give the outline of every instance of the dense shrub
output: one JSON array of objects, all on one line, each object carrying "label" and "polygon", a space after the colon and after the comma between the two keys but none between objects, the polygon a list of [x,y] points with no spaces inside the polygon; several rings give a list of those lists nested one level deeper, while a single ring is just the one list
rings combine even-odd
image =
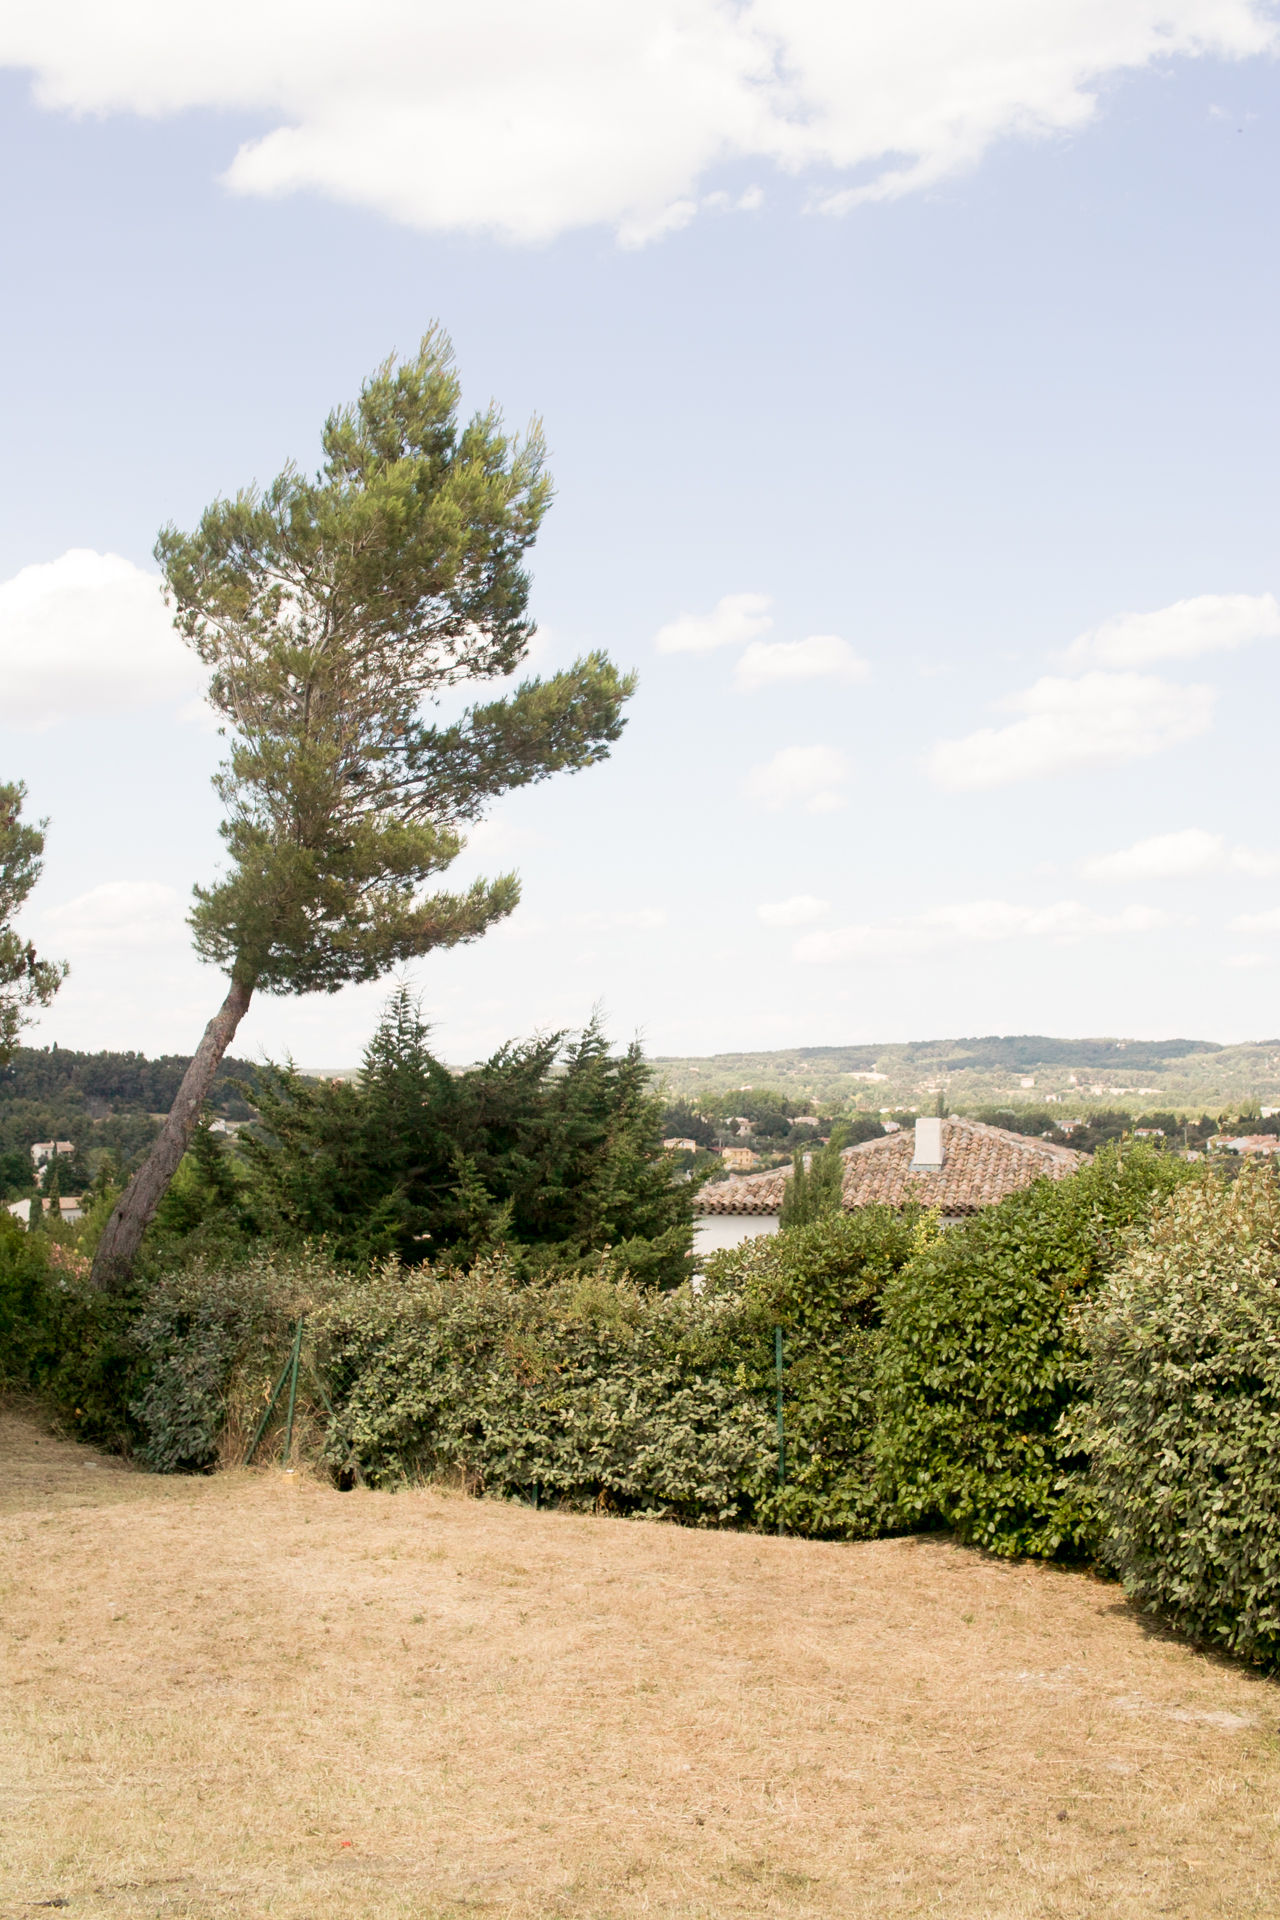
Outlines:
[{"label": "dense shrub", "polygon": [[[36,1294],[28,1302],[30,1314],[22,1344],[26,1387],[42,1396],[52,1412],[83,1438],[114,1450],[129,1449],[138,1434],[129,1410],[144,1364],[131,1334],[142,1298],[136,1288],[110,1297],[88,1287],[88,1259],[56,1242],[48,1247],[47,1263]],[[46,1237],[36,1233],[34,1243]]]},{"label": "dense shrub", "polygon": [[409,993],[393,994],[366,1054],[358,1085],[311,1080],[287,1068],[262,1070],[256,1100],[266,1132],[240,1139],[251,1177],[247,1201],[264,1235],[296,1243],[324,1238],[338,1260],[358,1270],[393,1253],[407,1263],[446,1258],[460,1265],[502,1246],[526,1276],[576,1261],[589,1270],[605,1247],[613,1248],[636,1279],[656,1286],[673,1287],[690,1276],[695,1182],[674,1182],[672,1162],[661,1148],[663,1104],[638,1044],[615,1056],[596,1021],[569,1044],[560,1032],[505,1047],[480,1067],[454,1074],[429,1051],[428,1032]]},{"label": "dense shrub", "polygon": [[127,1444],[131,1435],[128,1402],[136,1376],[137,1355],[129,1340],[129,1327],[138,1307],[134,1295],[107,1299],[87,1287],[88,1261],[69,1242],[65,1232],[30,1231],[6,1212],[0,1212],[0,1386],[37,1392],[76,1432],[112,1447]]},{"label": "dense shrub", "polygon": [[0,1387],[29,1387],[46,1337],[45,1324],[50,1242],[43,1233],[30,1234],[7,1210],[0,1211]]},{"label": "dense shrub", "polygon": [[1039,1181],[926,1246],[886,1290],[878,1382],[879,1414],[875,1445],[881,1485],[888,1506],[902,1527],[949,1524],[965,1539],[997,1553],[1053,1556],[1088,1550],[1097,1528],[1079,1445],[1058,1433],[1058,1421],[1080,1389],[1080,1349],[1069,1310],[1119,1263],[1130,1231],[1146,1221],[1154,1205],[1194,1171],[1185,1163],[1140,1146],[1123,1155],[1104,1148],[1094,1162],[1062,1182]]},{"label": "dense shrub", "polygon": [[[453,1469],[488,1491],[711,1524],[757,1524],[826,1536],[864,1538],[882,1525],[870,1450],[875,1349],[882,1288],[934,1228],[886,1208],[830,1218],[711,1258],[703,1290],[662,1294],[635,1284],[614,1258],[586,1277],[571,1268],[529,1283],[502,1254],[483,1258],[469,1270],[404,1268],[394,1259],[357,1276],[318,1253],[274,1254],[262,1247],[232,1265],[211,1256],[159,1277],[97,1341],[116,1358],[111,1402],[118,1429],[153,1471],[198,1471],[239,1456],[285,1355],[298,1315],[308,1314],[307,1359],[318,1362],[339,1415],[328,1431],[328,1457],[337,1466],[352,1452],[376,1485]],[[784,1326],[788,1472],[781,1496],[776,1483],[774,1325]],[[76,1314],[92,1314],[97,1296],[62,1286],[62,1337]],[[84,1365],[73,1373],[83,1402]],[[81,1335],[81,1362],[95,1348]]]},{"label": "dense shrub", "polygon": [[136,1455],[145,1466],[156,1472],[206,1471],[217,1458],[229,1426],[232,1443],[247,1441],[290,1349],[296,1323],[334,1296],[339,1286],[330,1261],[309,1250],[283,1258],[269,1250],[258,1250],[235,1266],[198,1260],[154,1283],[129,1332],[139,1360],[138,1389],[128,1409],[137,1431]]},{"label": "dense shrub", "polygon": [[1104,1555],[1120,1574],[1129,1593],[1146,1607],[1161,1610],[1188,1634],[1274,1666],[1280,1657],[1280,1188],[1270,1169],[1244,1169],[1236,1182],[1206,1181],[1177,1194],[1079,1320],[1080,1336],[1091,1358],[1092,1401],[1071,1419],[1072,1444],[1091,1452]]},{"label": "dense shrub", "polygon": [[785,1186],[778,1225],[784,1230],[805,1227],[822,1218],[840,1213],[844,1167],[842,1150],[848,1143],[848,1129],[841,1123],[833,1131],[827,1144],[807,1154],[801,1151],[793,1153],[792,1176]]},{"label": "dense shrub", "polygon": [[[715,1287],[740,1289],[754,1328],[783,1327],[786,1480],[778,1494],[774,1455],[765,1474],[751,1486],[755,1512],[764,1525],[782,1520],[789,1531],[827,1537],[864,1538],[883,1530],[888,1518],[876,1478],[872,1447],[875,1418],[874,1394],[882,1295],[891,1278],[939,1231],[931,1217],[870,1206],[852,1213],[834,1213],[768,1238],[756,1238],[707,1259],[707,1279]],[[775,1389],[771,1346],[756,1336],[739,1361],[743,1388],[765,1402]]]},{"label": "dense shrub", "polygon": [[510,1262],[501,1255],[481,1261],[467,1274],[385,1264],[322,1313],[330,1389],[341,1413],[329,1449],[335,1462],[353,1450],[367,1476],[379,1485],[454,1468],[480,1490],[713,1524],[739,1523],[752,1515],[749,1487],[762,1479],[773,1442],[769,1408],[743,1387],[737,1355],[768,1340],[739,1296],[728,1293],[662,1295],[598,1274],[518,1285]]}]

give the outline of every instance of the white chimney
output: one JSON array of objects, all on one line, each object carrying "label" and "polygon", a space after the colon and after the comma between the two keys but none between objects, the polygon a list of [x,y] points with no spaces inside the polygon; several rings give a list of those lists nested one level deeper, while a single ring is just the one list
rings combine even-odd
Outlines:
[{"label": "white chimney", "polygon": [[930,1171],[942,1170],[944,1162],[942,1119],[937,1117],[920,1117],[915,1124],[915,1144],[911,1170]]}]

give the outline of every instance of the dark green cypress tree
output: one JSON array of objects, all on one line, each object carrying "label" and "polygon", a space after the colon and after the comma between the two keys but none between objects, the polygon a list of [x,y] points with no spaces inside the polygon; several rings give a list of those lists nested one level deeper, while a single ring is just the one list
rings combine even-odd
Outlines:
[{"label": "dark green cypress tree", "polygon": [[787,1183],[780,1215],[780,1227],[784,1229],[806,1225],[840,1210],[844,1165],[842,1155],[850,1130],[840,1122],[833,1130],[828,1143],[810,1155],[807,1170],[804,1164],[804,1157],[799,1151],[794,1155],[792,1179]]},{"label": "dark green cypress tree", "polygon": [[638,1044],[615,1056],[597,1019],[569,1045],[562,1033],[507,1045],[480,1067],[453,1075],[429,1050],[427,1028],[407,988],[394,993],[366,1053],[358,1086],[309,1081],[289,1067],[266,1070],[255,1096],[265,1132],[244,1142],[259,1227],[267,1232],[327,1239],[339,1258],[355,1265],[394,1252],[409,1262],[448,1256],[463,1262],[500,1243],[530,1275],[549,1264],[595,1261],[605,1247],[640,1281],[676,1285],[689,1270],[694,1182],[675,1183],[662,1146],[662,1104]]}]

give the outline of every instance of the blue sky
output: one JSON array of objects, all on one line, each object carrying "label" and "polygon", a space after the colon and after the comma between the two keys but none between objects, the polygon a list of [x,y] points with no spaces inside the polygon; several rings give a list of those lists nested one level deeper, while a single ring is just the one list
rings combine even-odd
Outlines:
[{"label": "blue sky", "polygon": [[[668,1053],[1018,1030],[1239,1039],[1279,1032],[1280,830],[1272,820],[1277,642],[1277,78],[1268,8],[1210,0],[903,5],[898,41],[870,5],[618,5],[612,41],[577,0],[538,0],[518,14],[532,45],[493,55],[515,17],[506,0],[480,0],[469,39],[437,6],[311,9],[303,54],[292,0],[219,12],[59,2],[33,22],[0,12],[5,470],[0,559],[0,731],[4,769],[51,820],[46,871],[23,925],[74,969],[37,1042],[189,1051],[220,990],[188,953],[183,906],[217,860],[214,735],[190,663],[156,608],[150,547],[162,522],[191,523],[211,497],[317,455],[319,423],[379,361],[440,319],[454,339],[468,402],[544,419],[558,497],[532,558],[540,669],[598,645],[641,674],[628,728],[608,765],[505,801],[464,853],[458,877],[516,864],[525,900],[508,928],[413,970],[446,1058],[467,1060],[535,1027],[577,1025],[601,1002],[614,1032]],[[357,1058],[385,989],[256,1003],[236,1047],[333,1065]]]}]

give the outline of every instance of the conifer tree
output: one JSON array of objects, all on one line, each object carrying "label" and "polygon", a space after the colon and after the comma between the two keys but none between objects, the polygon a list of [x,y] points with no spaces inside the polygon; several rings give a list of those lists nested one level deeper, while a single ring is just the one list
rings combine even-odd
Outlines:
[{"label": "conifer tree", "polygon": [[462,895],[422,891],[464,845],[462,830],[498,793],[606,758],[634,683],[597,652],[547,680],[532,679],[445,727],[427,725],[422,706],[459,682],[504,678],[520,667],[533,631],[523,559],[551,500],[540,428],[511,439],[493,409],[458,428],[459,384],[447,338],[432,330],[412,359],[379,367],[354,404],[331,415],[323,431],[324,464],[313,480],[289,465],[268,488],[213,502],[192,534],[165,528],[156,547],[178,630],[210,672],[208,693],[231,743],[217,781],[229,867],[214,886],[196,888],[191,920],[197,952],[229,976],[228,994],[206,1031],[152,1152],[121,1195],[95,1254],[93,1284],[110,1290],[125,1283],[144,1233],[188,1146],[219,1063],[256,991],[285,994],[335,990],[433,950],[477,939],[519,901],[516,875],[477,882]]},{"label": "conifer tree", "polygon": [[662,1146],[662,1102],[637,1044],[614,1055],[597,1019],[570,1042],[559,1032],[505,1047],[479,1067],[453,1075],[430,1053],[428,1030],[407,987],[393,994],[365,1055],[359,1085],[313,1081],[286,1067],[262,1072],[257,1095],[264,1133],[241,1137],[250,1178],[248,1202],[262,1230],[283,1238],[325,1239],[337,1259],[359,1265],[394,1252],[407,1261],[447,1258],[463,1264],[498,1244],[507,1247],[519,1269],[532,1275],[544,1265],[597,1260],[606,1246],[638,1281],[668,1287],[686,1277],[693,1232],[693,1183],[674,1183]]},{"label": "conifer tree", "polygon": [[792,1178],[787,1182],[779,1217],[780,1228],[804,1226],[815,1220],[840,1210],[844,1169],[843,1152],[850,1130],[841,1122],[834,1128],[827,1144],[808,1156],[808,1168],[805,1164],[806,1156],[798,1151],[794,1154]]},{"label": "conifer tree", "polygon": [[48,1006],[68,971],[65,963],[40,960],[33,945],[11,926],[12,918],[30,893],[41,873],[46,821],[24,825],[21,816],[27,789],[22,782],[0,785],[0,1065],[12,1057],[21,1028],[30,1022],[35,1008]]}]

